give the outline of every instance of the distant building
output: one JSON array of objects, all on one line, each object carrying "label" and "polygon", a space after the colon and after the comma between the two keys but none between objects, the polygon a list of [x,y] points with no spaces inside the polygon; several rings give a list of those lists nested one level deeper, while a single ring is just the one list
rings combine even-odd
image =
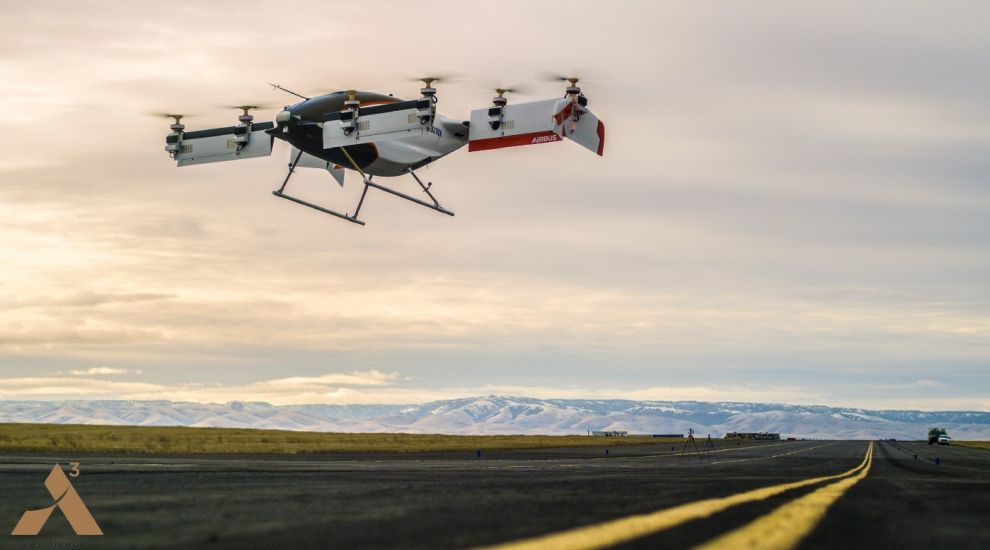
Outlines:
[{"label": "distant building", "polygon": [[724,439],[762,440],[780,440],[780,433],[756,432],[729,432],[725,434]]},{"label": "distant building", "polygon": [[627,431],[610,430],[606,431],[593,431],[590,433],[594,436],[603,437],[624,437],[628,435]]}]

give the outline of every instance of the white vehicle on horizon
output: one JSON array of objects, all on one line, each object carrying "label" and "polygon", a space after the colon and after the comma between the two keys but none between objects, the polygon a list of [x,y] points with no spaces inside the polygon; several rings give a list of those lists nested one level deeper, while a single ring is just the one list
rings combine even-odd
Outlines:
[{"label": "white vehicle on horizon", "polygon": [[946,445],[946,446],[950,445],[951,439],[952,439],[950,436],[946,435],[940,435],[937,440],[938,445]]}]

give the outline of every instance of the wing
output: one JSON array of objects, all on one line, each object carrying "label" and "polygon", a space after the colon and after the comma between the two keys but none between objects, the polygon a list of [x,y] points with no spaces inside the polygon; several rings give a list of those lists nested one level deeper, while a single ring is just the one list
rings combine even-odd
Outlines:
[{"label": "wing", "polygon": [[391,140],[436,131],[429,123],[429,117],[425,118],[419,116],[418,101],[405,101],[359,109],[355,120],[353,111],[340,111],[328,114],[323,123],[323,145],[324,149]]},{"label": "wing", "polygon": [[469,138],[469,151],[475,152],[508,147],[558,142],[568,138],[602,156],[604,151],[604,124],[587,109],[568,98],[521,103],[471,111]]},{"label": "wing", "polygon": [[274,137],[268,134],[267,130],[274,128],[274,123],[266,122],[245,126],[235,126],[187,132],[166,136],[166,150],[172,154],[179,167],[198,164],[236,160],[266,156],[271,154]]},{"label": "wing", "polygon": [[585,107],[564,98],[555,106],[556,112],[554,119],[560,130],[561,135],[575,142],[600,156],[603,156],[605,140],[605,128],[604,123]]}]

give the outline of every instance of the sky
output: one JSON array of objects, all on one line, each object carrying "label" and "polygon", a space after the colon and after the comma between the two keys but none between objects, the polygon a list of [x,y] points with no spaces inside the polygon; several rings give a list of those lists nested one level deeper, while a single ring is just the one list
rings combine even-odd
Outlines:
[{"label": "sky", "polygon": [[[181,2],[0,2],[0,116],[0,399],[165,399],[207,402],[254,400],[275,403],[408,403],[487,394],[540,397],[722,400],[906,409],[990,411],[990,6],[983,2],[504,2],[496,9],[466,2]],[[362,228],[272,197],[286,170],[288,148],[278,142],[272,157],[177,169],[163,149],[169,122],[147,113],[181,111],[189,130],[235,124],[237,112],[226,105],[265,103],[257,119],[268,120],[293,98],[266,85],[270,81],[310,95],[351,87],[417,97],[415,77],[442,72],[460,77],[439,85],[439,112],[454,118],[488,106],[495,85],[523,85],[513,102],[560,97],[561,85],[537,78],[544,72],[579,73],[592,110],[607,124],[604,158],[568,142],[468,154],[467,147],[420,171],[453,219],[380,193],[368,195]],[[295,194],[347,211],[361,190],[353,172],[342,191],[324,171],[299,170],[290,185]],[[387,182],[406,191],[416,184],[401,178]]]}]

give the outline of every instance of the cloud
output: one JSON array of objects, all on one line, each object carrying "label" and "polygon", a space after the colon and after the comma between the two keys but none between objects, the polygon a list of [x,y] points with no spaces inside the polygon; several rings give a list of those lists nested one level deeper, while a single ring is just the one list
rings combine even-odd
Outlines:
[{"label": "cloud", "polygon": [[917,390],[949,388],[952,386],[951,385],[937,380],[929,379],[921,379],[905,383],[883,384],[878,384],[873,387],[890,390]]},{"label": "cloud", "polygon": [[921,379],[923,380],[918,380],[914,383],[917,387],[926,388],[944,388],[949,386],[944,383],[935,380],[927,379]]},{"label": "cloud", "polygon": [[[0,378],[0,399],[91,399],[166,400],[188,402],[223,403],[233,401],[259,401],[278,405],[299,404],[417,404],[438,400],[455,399],[484,395],[499,395],[554,399],[622,399],[639,400],[779,403],[799,405],[866,406],[861,398],[828,391],[809,391],[798,386],[746,384],[729,385],[661,386],[637,388],[610,387],[606,385],[591,387],[574,384],[557,386],[486,384],[473,386],[419,387],[404,385],[405,379],[397,373],[387,373],[371,370],[346,373],[329,373],[319,376],[270,379],[242,384],[207,384],[194,382],[167,384],[120,382],[96,378],[70,378],[46,377]],[[872,408],[990,410],[990,401],[977,397],[950,397],[940,396],[905,399],[894,396],[882,396],[867,403]],[[116,374],[125,369],[89,369],[72,372],[78,375]]]},{"label": "cloud", "polygon": [[[525,46],[475,40],[471,28],[451,23],[472,15],[466,4],[439,0],[430,21],[412,27],[392,23],[417,18],[414,5],[395,5],[390,19],[359,9],[344,23],[335,4],[304,1],[299,9],[326,23],[261,42],[245,42],[239,29],[278,16],[280,8],[262,4],[231,11],[226,3],[103,8],[68,2],[57,19],[45,3],[18,3],[2,11],[0,102],[9,131],[0,136],[5,194],[0,214],[0,374],[12,378],[37,365],[123,364],[144,370],[150,389],[77,381],[93,395],[168,395],[225,400],[238,391],[275,400],[398,400],[484,391],[488,386],[540,393],[570,381],[589,396],[605,376],[644,390],[615,389],[613,393],[730,398],[733,385],[759,377],[771,382],[744,390],[755,400],[843,399],[843,388],[860,385],[903,394],[990,392],[985,366],[990,358],[990,195],[987,191],[986,87],[972,78],[990,63],[987,9],[840,2],[816,9],[778,1],[771,10],[641,3],[603,12],[594,2],[577,2],[575,9],[596,13],[597,39],[541,47],[540,56],[525,55]],[[285,175],[286,149],[277,144],[273,157],[176,169],[162,149],[168,122],[143,113],[174,109],[196,113],[188,129],[232,125],[235,111],[213,107],[253,98],[268,104],[294,100],[265,86],[269,79],[306,92],[329,82],[295,53],[312,50],[340,52],[334,72],[357,86],[415,98],[418,86],[389,76],[410,73],[407,62],[389,53],[413,41],[436,53],[430,62],[465,74],[489,74],[524,82],[551,66],[568,71],[574,59],[594,74],[584,89],[609,130],[606,157],[599,158],[568,144],[453,155],[421,171],[455,219],[374,192],[362,208],[369,225],[361,230],[270,196]],[[342,190],[316,170],[294,175],[293,192],[340,210],[354,207],[362,190],[352,174]],[[489,104],[489,95],[461,86],[441,86],[440,112],[456,118]],[[505,9],[526,11],[514,30],[535,37],[560,17],[555,6],[511,1]],[[90,136],[113,136],[52,148],[52,129],[82,119]],[[342,355],[349,372],[295,377]],[[413,389],[381,374],[398,369],[429,387]],[[382,48],[357,53],[359,32],[380,37]],[[532,99],[560,96],[559,85],[534,83]],[[526,368],[496,364],[501,354],[526,359]],[[388,184],[418,193],[407,177]],[[51,388],[72,393],[64,381],[49,381]],[[175,372],[196,373],[177,385]],[[277,107],[256,113],[270,120]]]},{"label": "cloud", "polygon": [[130,395],[146,395],[150,396],[164,388],[162,385],[139,382],[122,382],[88,378],[43,377],[0,378],[0,397],[7,398],[23,398],[28,397],[41,399],[74,396],[82,398],[93,398],[118,397],[126,399]]},{"label": "cloud", "polygon": [[54,306],[91,307],[113,304],[127,304],[152,302],[170,299],[174,295],[153,293],[105,293],[90,291],[83,291],[61,297],[51,301]]},{"label": "cloud", "polygon": [[68,371],[74,378],[52,377],[22,377],[0,378],[0,398],[55,398],[69,396],[98,399],[168,399],[177,401],[224,402],[235,400],[266,401],[277,404],[354,402],[363,395],[352,387],[388,385],[401,379],[399,373],[385,373],[375,370],[344,373],[329,373],[319,376],[269,379],[243,384],[206,384],[195,382],[170,384],[112,381],[96,376],[131,374],[140,374],[137,370],[103,367]]},{"label": "cloud", "polygon": [[259,387],[286,388],[299,388],[323,385],[380,385],[387,384],[400,378],[397,372],[387,374],[374,370],[364,372],[357,371],[347,374],[336,373],[313,377],[294,377],[262,381],[255,385]]},{"label": "cloud", "polygon": [[[68,326],[60,327],[50,325],[46,328],[45,323],[17,323],[5,326],[0,325],[0,347],[15,350],[42,347],[51,349],[55,346],[71,348],[77,351],[84,347],[93,346],[110,347],[159,341],[165,336],[157,331],[127,326],[91,327]],[[65,325],[79,324],[77,319],[66,319]]]},{"label": "cloud", "polygon": [[104,375],[142,374],[142,370],[138,369],[110,368],[112,367],[92,367],[86,369],[72,370],[68,373],[75,376]]}]

